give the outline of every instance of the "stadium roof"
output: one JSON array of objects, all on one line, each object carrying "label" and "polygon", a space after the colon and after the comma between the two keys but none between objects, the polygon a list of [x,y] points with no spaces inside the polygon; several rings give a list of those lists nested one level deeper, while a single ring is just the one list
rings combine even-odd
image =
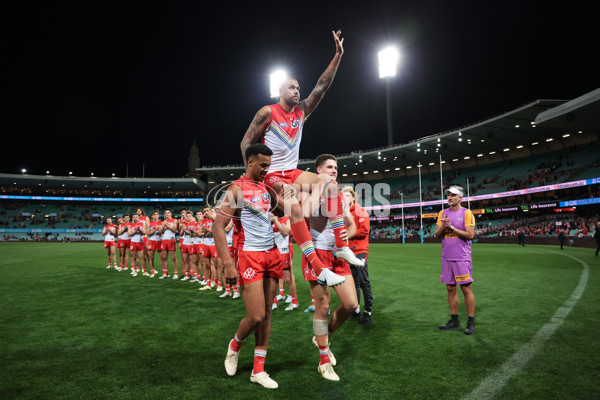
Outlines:
[{"label": "stadium roof", "polygon": [[[573,100],[537,100],[506,113],[450,131],[420,138],[404,144],[366,150],[356,150],[349,154],[336,155],[338,162],[339,174],[342,182],[360,179],[380,179],[411,174],[416,170],[419,164],[425,167],[435,165],[434,169],[439,171],[440,157],[443,164],[443,169],[469,167],[495,162],[524,157],[594,141],[600,139],[600,89],[597,89]],[[242,165],[200,167],[196,170],[207,175],[209,185],[235,179],[245,171]],[[314,170],[314,160],[300,160],[298,168],[305,170]]]},{"label": "stadium roof", "polygon": [[145,178],[97,177],[93,176],[87,177],[65,176],[17,174],[4,174],[0,173],[0,185],[8,186],[16,184],[33,187],[37,186],[72,189],[103,189],[107,188],[115,190],[124,189],[122,190],[131,189],[141,190],[145,189],[160,190],[168,190],[191,191],[204,190],[202,182],[195,178]]}]

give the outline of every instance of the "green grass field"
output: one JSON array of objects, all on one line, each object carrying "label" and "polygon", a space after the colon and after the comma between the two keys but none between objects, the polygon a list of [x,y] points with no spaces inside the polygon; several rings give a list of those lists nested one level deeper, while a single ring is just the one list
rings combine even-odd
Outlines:
[{"label": "green grass field", "polygon": [[[311,303],[308,285],[301,279],[298,247],[295,252],[294,268],[298,286],[300,309],[292,312],[274,310],[271,339],[265,368],[280,386],[273,392],[249,381],[252,366],[253,336],[243,345],[237,376],[227,377],[223,365],[227,345],[244,313],[242,300],[218,299],[219,292],[198,292],[199,284],[137,276],[106,269],[105,251],[101,244],[1,243],[0,248],[0,300],[3,306],[0,315],[0,398],[5,399],[255,399],[452,399],[468,397],[474,390],[489,390],[473,394],[473,398],[524,399],[600,399],[600,259],[594,258],[592,249],[535,246],[473,245],[477,335],[467,336],[460,331],[444,332],[436,328],[449,318],[444,284],[439,283],[441,245],[372,245],[369,266],[374,297],[373,323],[366,328],[351,319],[332,336],[331,347],[337,359],[340,382],[325,381],[317,372],[319,354],[312,344],[312,313],[302,312]],[[461,295],[460,322],[467,324]],[[557,329],[540,338],[549,326]],[[332,308],[338,303],[332,294]]]}]

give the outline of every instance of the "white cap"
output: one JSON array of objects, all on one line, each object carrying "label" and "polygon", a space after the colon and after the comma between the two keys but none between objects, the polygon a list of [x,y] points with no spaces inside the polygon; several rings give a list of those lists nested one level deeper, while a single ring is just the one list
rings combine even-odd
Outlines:
[{"label": "white cap", "polygon": [[446,194],[451,193],[458,195],[462,197],[463,197],[463,188],[454,184],[447,189],[445,191]]}]

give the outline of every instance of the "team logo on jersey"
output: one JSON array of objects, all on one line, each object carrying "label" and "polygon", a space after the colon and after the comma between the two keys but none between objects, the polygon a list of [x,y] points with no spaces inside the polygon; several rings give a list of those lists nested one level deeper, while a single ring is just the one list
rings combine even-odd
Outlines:
[{"label": "team logo on jersey", "polygon": [[256,274],[256,271],[250,267],[243,272],[243,277],[248,280],[252,279]]},{"label": "team logo on jersey", "polygon": [[265,202],[270,202],[270,196],[268,192],[264,192],[263,194],[262,192],[262,197]]},{"label": "team logo on jersey", "polygon": [[297,119],[293,121],[292,124],[292,128],[297,128],[300,124],[300,119]]},{"label": "team logo on jersey", "polygon": [[285,122],[279,122],[279,126],[286,128],[290,127],[289,126],[289,124]]}]

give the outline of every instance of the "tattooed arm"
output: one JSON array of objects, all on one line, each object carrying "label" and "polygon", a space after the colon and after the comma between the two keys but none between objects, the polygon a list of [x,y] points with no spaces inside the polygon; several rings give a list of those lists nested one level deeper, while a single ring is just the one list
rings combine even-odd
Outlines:
[{"label": "tattooed arm", "polygon": [[246,156],[245,155],[247,147],[254,143],[258,141],[258,140],[265,131],[271,119],[271,110],[269,106],[264,106],[257,112],[242,140],[240,146],[245,167],[247,164]]},{"label": "tattooed arm", "polygon": [[298,104],[298,107],[301,108],[305,115],[304,119],[307,119],[317,106],[332,83],[340,63],[344,51],[343,46],[343,37],[340,41],[341,32],[339,29],[336,33],[332,31],[336,47],[336,51],[334,56],[327,68],[320,77],[315,87],[309,96]]}]

